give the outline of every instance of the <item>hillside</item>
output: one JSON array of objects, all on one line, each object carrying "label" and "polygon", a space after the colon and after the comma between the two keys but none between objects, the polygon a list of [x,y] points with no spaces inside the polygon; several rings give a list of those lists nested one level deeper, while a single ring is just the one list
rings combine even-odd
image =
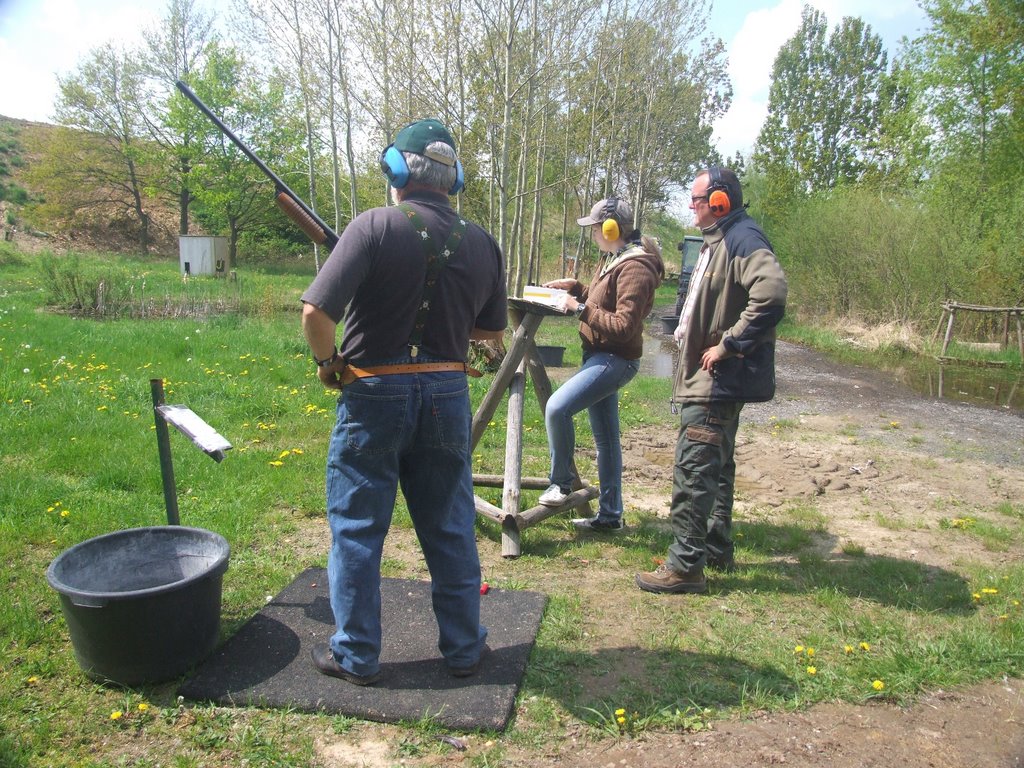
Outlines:
[{"label": "hillside", "polygon": [[[73,249],[139,253],[139,246],[131,225],[114,204],[99,204],[71,213],[39,185],[37,170],[46,159],[48,149],[56,145],[61,126],[8,117],[0,115],[0,237],[26,251],[33,252],[45,249],[64,251]],[[175,256],[177,252],[177,212],[157,198],[148,198],[146,208],[153,221],[154,244],[147,251],[153,255]]]}]

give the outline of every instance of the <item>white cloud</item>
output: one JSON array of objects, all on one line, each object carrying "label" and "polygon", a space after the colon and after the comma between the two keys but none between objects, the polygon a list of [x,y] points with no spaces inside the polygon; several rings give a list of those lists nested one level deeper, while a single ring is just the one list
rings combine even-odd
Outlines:
[{"label": "white cloud", "polygon": [[766,115],[772,65],[779,49],[794,33],[799,26],[802,0],[784,0],[776,6],[748,13],[740,29],[729,43],[729,71],[734,91],[732,107],[715,125],[715,141],[723,157],[732,156],[737,150],[749,154]]},{"label": "white cloud", "polygon": [[4,85],[0,90],[0,113],[10,117],[41,121],[51,120],[57,89],[57,75],[70,75],[85,59],[89,52],[107,43],[129,48],[141,44],[142,32],[155,24],[165,11],[163,0],[96,0],[86,3],[81,0],[15,0],[6,5],[0,18],[0,72],[5,72]]},{"label": "white cloud", "polygon": [[[774,5],[749,11],[732,40],[728,40],[728,67],[734,90],[733,102],[729,112],[715,123],[713,140],[722,156],[729,157],[739,151],[746,155],[750,153],[766,116],[773,63],[779,49],[799,28],[804,0],[782,0]],[[890,56],[896,52],[899,36],[912,36],[923,27],[923,15],[914,0],[809,0],[808,4],[824,13],[832,29],[846,16],[860,17],[882,37]]]}]

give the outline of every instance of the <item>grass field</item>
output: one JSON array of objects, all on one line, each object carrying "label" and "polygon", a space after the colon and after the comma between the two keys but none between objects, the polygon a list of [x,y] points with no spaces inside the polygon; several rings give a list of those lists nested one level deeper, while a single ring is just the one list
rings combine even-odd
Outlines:
[{"label": "grass field", "polygon": [[[186,707],[174,699],[174,685],[125,690],[90,683],[75,665],[57,596],[45,583],[45,568],[57,554],[81,541],[113,530],[166,523],[149,381],[163,378],[168,403],[187,404],[235,446],[222,463],[213,462],[174,431],[171,436],[182,524],[218,531],[229,540],[233,558],[224,582],[222,634],[227,637],[304,568],[326,563],[326,548],[291,546],[323,513],[323,469],[335,398],[319,385],[299,328],[298,297],[311,276],[240,271],[238,283],[197,278],[182,284],[175,263],[80,256],[77,264],[55,264],[8,249],[0,252],[0,555],[5,564],[0,609],[0,766],[314,765],[316,734],[354,728],[347,718],[242,708]],[[627,641],[644,649],[646,665],[634,680],[619,679],[604,690],[577,685],[579,656],[586,658],[589,594],[566,573],[583,559],[608,557],[594,542],[565,537],[565,522],[551,521],[524,532],[524,558],[489,580],[497,587],[544,590],[552,597],[520,696],[528,702],[507,734],[491,734],[489,750],[473,758],[473,764],[498,765],[504,745],[541,745],[575,722],[596,736],[627,737],[648,729],[692,729],[737,712],[792,708],[823,700],[863,701],[872,697],[909,698],[927,688],[1018,674],[1022,655],[1020,610],[995,615],[950,579],[915,579],[918,572],[868,563],[847,573],[842,586],[806,551],[808,534],[823,523],[812,508],[792,508],[790,526],[742,525],[755,588],[730,594],[726,611],[709,600],[678,611],[669,603],[629,603],[642,629]],[[81,297],[99,274],[118,287],[118,313],[102,320],[45,308],[50,301],[75,301],[57,272],[78,276]],[[623,394],[622,419],[625,429],[664,418],[669,382],[640,376]],[[617,543],[610,565],[621,571],[643,570],[670,539],[652,520],[637,518],[637,532]],[[806,589],[796,594],[773,590],[757,568],[766,551],[801,559]],[[536,401],[526,398],[524,475],[546,475],[548,449]],[[433,726],[426,721],[397,728],[394,764],[448,748],[427,737]],[[505,449],[501,408],[473,458],[477,472],[501,474]],[[574,322],[551,320],[542,325],[539,343],[565,345],[568,365],[580,361]],[[984,576],[1002,596],[1024,594],[1024,567],[987,570]],[[886,600],[865,599],[888,579],[903,585]],[[389,575],[419,577],[423,569],[389,561]],[[474,404],[483,396],[491,377],[472,381]],[[481,529],[481,547],[495,547],[493,528]],[[394,526],[407,532],[410,524],[400,503]],[[578,420],[580,441],[592,441],[585,417]],[[500,506],[500,491],[480,489],[479,495]],[[671,303],[675,292],[667,285],[659,302]]]}]

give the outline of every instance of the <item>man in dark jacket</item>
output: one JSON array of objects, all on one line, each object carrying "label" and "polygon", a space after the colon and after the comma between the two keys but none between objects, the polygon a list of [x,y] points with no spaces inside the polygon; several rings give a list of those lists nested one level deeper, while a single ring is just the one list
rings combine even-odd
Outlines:
[{"label": "man in dark jacket", "polygon": [[690,207],[705,239],[674,336],[680,348],[679,364],[674,381],[672,404],[681,408],[681,417],[675,457],[671,520],[675,538],[664,563],[653,572],[636,574],[636,582],[641,590],[660,593],[705,593],[704,565],[729,571],[735,563],[731,530],[735,473],[734,446],[742,404],[771,400],[775,390],[774,356],[775,328],[783,317],[787,293],[786,278],[761,228],[745,213],[740,185],[734,171],[713,166],[697,175],[692,190]]}]

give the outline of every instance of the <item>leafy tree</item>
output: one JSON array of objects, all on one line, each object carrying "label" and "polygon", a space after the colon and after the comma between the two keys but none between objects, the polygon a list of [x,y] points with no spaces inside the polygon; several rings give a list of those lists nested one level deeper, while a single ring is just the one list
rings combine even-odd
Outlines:
[{"label": "leafy tree", "polygon": [[767,177],[767,190],[777,207],[799,195],[859,181],[873,168],[883,131],[883,117],[900,105],[888,72],[888,58],[879,37],[859,18],[845,17],[829,36],[826,15],[805,5],[799,30],[782,48],[774,61],[767,118],[756,143],[754,160]]},{"label": "leafy tree", "polygon": [[203,60],[211,44],[216,42],[217,36],[213,28],[214,17],[197,10],[195,0],[169,0],[166,15],[158,25],[144,34],[146,46],[143,59],[143,66],[154,87],[147,112],[147,125],[155,144],[152,148],[156,154],[156,164],[162,171],[151,182],[163,197],[175,200],[179,213],[179,234],[189,234],[189,209],[193,198],[190,182],[191,165],[196,153],[195,138],[201,119],[191,105],[187,105],[174,84],[179,79],[187,81]]},{"label": "leafy tree", "polygon": [[1019,189],[1024,175],[1024,6],[1014,0],[925,0],[922,6],[932,22],[931,30],[915,41],[912,48],[914,73],[922,90],[922,98],[937,129],[932,167],[960,177],[960,195],[980,202],[974,211],[974,231],[987,225],[994,201],[1009,198]]},{"label": "leafy tree", "polygon": [[[191,85],[198,96],[270,167],[283,177],[287,175],[285,168],[302,167],[295,162],[301,155],[301,131],[282,117],[293,113],[285,101],[283,83],[277,78],[264,87],[234,49],[213,45],[204,66],[195,76]],[[205,152],[192,168],[193,192],[199,207],[196,214],[209,232],[228,232],[231,263],[237,263],[237,248],[240,235],[254,228],[264,226],[279,215],[271,202],[274,197],[273,185],[247,157],[213,125],[206,123],[200,138]]]},{"label": "leafy tree", "polygon": [[58,123],[84,133],[76,137],[66,134],[56,149],[67,153],[74,160],[63,166],[43,166],[39,171],[45,175],[51,204],[59,205],[69,215],[89,210],[101,215],[126,216],[135,223],[139,245],[146,248],[152,240],[150,216],[146,208],[147,196],[146,189],[151,169],[146,167],[146,155],[142,138],[145,133],[143,114],[143,78],[136,53],[118,50],[109,44],[92,51],[74,74],[58,78],[59,94],[55,110]]}]

